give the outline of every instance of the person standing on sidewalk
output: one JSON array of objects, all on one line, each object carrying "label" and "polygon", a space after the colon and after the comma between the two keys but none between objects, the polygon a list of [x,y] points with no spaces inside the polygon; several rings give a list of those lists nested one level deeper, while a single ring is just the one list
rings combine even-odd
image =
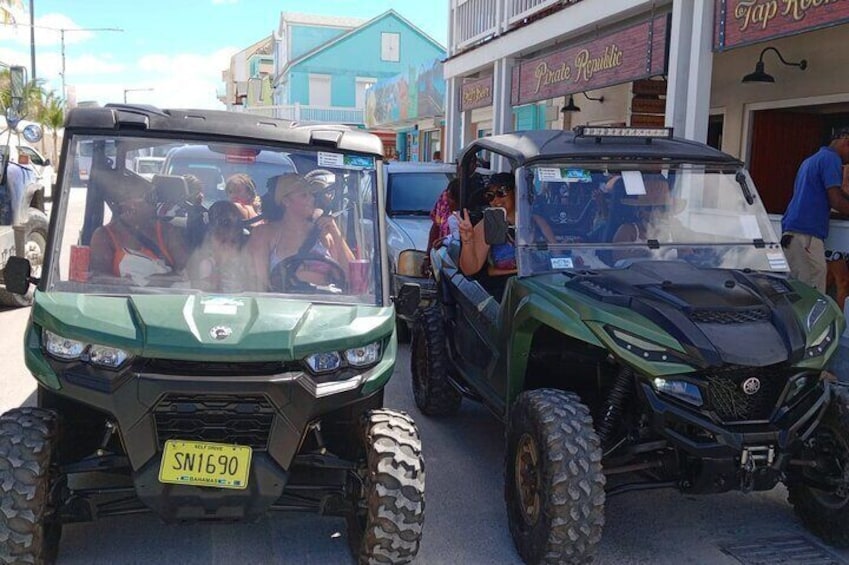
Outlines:
[{"label": "person standing on sidewalk", "polygon": [[829,145],[821,147],[816,153],[804,160],[799,169],[795,180],[793,196],[782,219],[782,236],[781,241],[792,275],[799,280],[816,288],[824,293],[826,289],[826,275],[827,271],[824,244],[829,228],[830,210],[834,209],[841,214],[849,216],[849,193],[844,192],[844,164],[849,163],[849,128],[843,128],[835,132]]}]

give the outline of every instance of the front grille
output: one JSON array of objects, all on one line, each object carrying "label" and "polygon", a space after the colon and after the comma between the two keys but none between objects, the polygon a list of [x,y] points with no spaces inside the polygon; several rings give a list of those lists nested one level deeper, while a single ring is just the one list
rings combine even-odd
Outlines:
[{"label": "front grille", "polygon": [[726,325],[735,324],[740,324],[767,321],[770,316],[770,312],[767,308],[759,307],[757,308],[735,309],[698,309],[691,312],[690,317],[695,323],[711,324],[722,324]]},{"label": "front grille", "polygon": [[[705,407],[713,411],[725,422],[734,422],[760,420],[768,420],[773,412],[790,375],[786,370],[774,368],[731,367],[722,370],[710,372],[704,375],[706,392]],[[758,378],[760,388],[753,394],[747,394],[743,389],[743,385],[749,378]]]},{"label": "front grille", "polygon": [[303,370],[302,366],[296,362],[271,361],[267,362],[204,362],[164,359],[144,359],[136,369],[137,372],[185,376],[258,376],[279,374],[286,372]]},{"label": "front grille", "polygon": [[217,442],[248,446],[260,450],[266,450],[275,410],[268,398],[263,395],[202,395],[168,394],[159,401],[154,409],[157,436],[160,447],[164,446],[165,441],[171,439]]}]

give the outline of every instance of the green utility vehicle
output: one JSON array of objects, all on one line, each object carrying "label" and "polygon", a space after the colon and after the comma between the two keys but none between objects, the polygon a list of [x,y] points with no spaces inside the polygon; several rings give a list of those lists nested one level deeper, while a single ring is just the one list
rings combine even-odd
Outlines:
[{"label": "green utility vehicle", "polygon": [[505,495],[510,528],[518,552],[527,563],[569,563],[590,560],[602,535],[606,497],[651,488],[673,488],[688,494],[768,490],[783,482],[801,522],[828,543],[849,546],[849,378],[824,371],[846,323],[833,300],[788,277],[786,260],[754,185],[742,162],[702,144],[673,138],[670,130],[582,127],[573,132],[529,131],[478,139],[463,151],[460,164],[466,172],[476,151],[489,151],[511,168],[515,178],[515,222],[505,222],[505,208],[487,208],[465,176],[464,204],[473,221],[483,218],[487,243],[514,248],[518,275],[496,279],[485,269],[469,277],[461,271],[459,243],[433,251],[431,259],[437,290],[430,298],[410,284],[399,295],[399,306],[420,305],[411,347],[412,385],[417,405],[425,415],[444,416],[459,410],[463,396],[484,403],[506,426]]},{"label": "green utility vehicle", "polygon": [[[342,126],[303,126],[245,114],[199,110],[163,110],[147,106],[112,105],[70,110],[66,123],[60,174],[47,241],[47,257],[40,277],[33,277],[26,259],[11,259],[5,270],[7,289],[22,293],[37,287],[24,342],[26,365],[38,382],[37,407],[15,408],[0,418],[0,562],[48,562],[55,559],[63,524],[150,512],[167,522],[255,520],[274,510],[310,511],[347,518],[349,545],[360,563],[412,561],[418,551],[424,515],[424,469],[417,427],[407,415],[383,407],[383,391],[396,363],[395,316],[388,290],[381,142],[375,136]],[[196,179],[219,176],[225,164],[229,173],[251,176],[263,201],[262,214],[247,221],[227,198],[205,207]],[[132,168],[137,158],[165,145],[180,151],[187,174],[155,174],[148,178]],[[87,187],[70,188],[78,147],[89,147],[92,161]],[[333,225],[333,250],[323,247],[331,240],[316,227]],[[102,484],[103,472],[127,479]],[[262,272],[268,282],[253,287]],[[351,255],[331,255],[343,247]],[[260,236],[272,246],[255,245]]]},{"label": "green utility vehicle", "polygon": [[[19,165],[16,161],[23,148],[21,138],[32,144],[43,138],[43,131],[38,124],[26,120],[26,101],[25,92],[26,76],[25,67],[13,66],[7,71],[0,72],[0,106],[4,111],[5,125],[0,128],[0,272],[10,257],[22,257],[28,260],[36,273],[40,270],[45,251],[48,225],[48,219],[45,213],[45,184],[50,182],[50,174],[40,180],[32,165]],[[33,293],[16,294],[6,290],[3,279],[0,273],[0,306],[23,307],[31,304]]]}]

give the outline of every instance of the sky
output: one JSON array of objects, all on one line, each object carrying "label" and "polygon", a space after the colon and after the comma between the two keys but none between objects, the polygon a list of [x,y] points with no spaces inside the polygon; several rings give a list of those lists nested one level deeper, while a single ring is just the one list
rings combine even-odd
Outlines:
[{"label": "sky", "polygon": [[225,89],[221,77],[233,54],[270,35],[277,29],[281,11],[321,15],[372,18],[391,8],[443,45],[447,43],[448,2],[438,0],[322,0],[311,2],[299,0],[118,0],[0,0],[0,5],[17,5],[24,8],[17,18],[18,26],[0,25],[0,63],[26,66],[31,76],[29,2],[35,3],[36,78],[43,81],[46,89],[61,93],[61,29],[65,29],[65,84],[75,89],[77,102],[93,100],[99,103],[123,102],[125,94],[128,102],[176,108],[224,109],[215,94]]}]

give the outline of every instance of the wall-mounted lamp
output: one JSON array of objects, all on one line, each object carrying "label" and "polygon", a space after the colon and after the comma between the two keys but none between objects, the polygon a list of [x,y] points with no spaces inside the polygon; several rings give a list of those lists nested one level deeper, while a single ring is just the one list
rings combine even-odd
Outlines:
[{"label": "wall-mounted lamp", "polygon": [[741,83],[763,82],[761,83],[774,83],[775,80],[773,76],[765,72],[763,58],[767,51],[774,51],[780,60],[785,65],[798,67],[804,71],[807,67],[807,61],[803,59],[796,63],[786,61],[775,47],[770,46],[763,49],[760,54],[759,59],[753,72],[744,76]]},{"label": "wall-mounted lamp", "polygon": [[[569,98],[566,105],[560,110],[563,113],[581,112],[581,108],[574,104],[574,96],[570,94]],[[596,101],[600,103],[604,103],[604,96],[602,96],[595,98],[589,96],[584,92],[580,93],[588,100],[592,101]]]}]

